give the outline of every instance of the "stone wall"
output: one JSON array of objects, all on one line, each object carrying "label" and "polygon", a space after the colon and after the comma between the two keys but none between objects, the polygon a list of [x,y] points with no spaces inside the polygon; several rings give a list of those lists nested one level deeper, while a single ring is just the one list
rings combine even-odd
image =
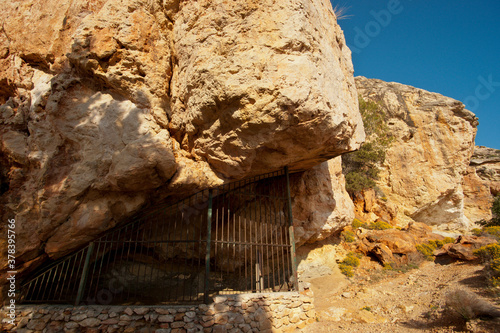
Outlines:
[{"label": "stone wall", "polygon": [[290,332],[316,321],[316,314],[311,297],[292,292],[267,294],[249,294],[217,296],[212,304],[208,305],[184,306],[80,306],[76,307],[56,305],[25,305],[17,307],[14,325],[10,324],[8,315],[9,311],[5,306],[0,312],[2,326],[6,332],[28,333],[43,332],[139,332],[144,333],[193,332]]}]

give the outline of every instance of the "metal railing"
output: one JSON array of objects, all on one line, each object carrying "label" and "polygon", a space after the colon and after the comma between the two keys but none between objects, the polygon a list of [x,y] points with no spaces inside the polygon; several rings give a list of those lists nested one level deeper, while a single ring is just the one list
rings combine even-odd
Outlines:
[{"label": "metal railing", "polygon": [[240,181],[201,191],[173,205],[158,209],[127,224],[108,232],[79,251],[52,264],[21,286],[22,302],[49,302],[83,304],[178,304],[210,302],[210,298],[218,294],[284,291],[297,290],[295,248],[288,173],[288,169]]}]

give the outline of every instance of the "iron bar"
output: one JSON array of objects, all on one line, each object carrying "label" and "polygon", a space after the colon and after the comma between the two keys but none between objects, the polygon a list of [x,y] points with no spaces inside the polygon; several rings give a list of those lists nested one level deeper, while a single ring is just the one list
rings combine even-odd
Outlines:
[{"label": "iron bar", "polygon": [[291,247],[291,253],[292,269],[294,280],[294,287],[297,292],[298,290],[298,284],[297,267],[295,251],[296,252],[295,246],[294,231],[293,221],[292,206],[290,187],[289,172],[287,165],[285,168],[286,182],[286,189],[288,205],[289,232],[290,241]]},{"label": "iron bar", "polygon": [[203,190],[171,206],[162,207],[137,218],[126,224],[106,233],[82,250],[49,266],[22,286],[21,294],[25,301],[73,301],[77,304],[82,302],[84,296],[91,302],[133,302],[142,301],[180,303],[203,301],[207,303],[212,294],[221,294],[279,290],[287,290],[286,283],[293,282],[293,289],[297,290],[295,247],[288,168],[284,170],[231,183],[207,190]]},{"label": "iron bar", "polygon": [[75,305],[78,306],[82,298],[87,278],[88,269],[89,269],[90,260],[93,250],[94,246],[94,242],[91,242],[88,247],[85,262],[84,264],[80,282],[77,295],[75,302]]},{"label": "iron bar", "polygon": [[210,279],[210,262],[211,240],[211,230],[213,195],[213,189],[209,189],[209,194],[207,214],[207,237],[206,246],[205,269],[205,280],[204,301],[206,305],[209,301],[209,295],[210,285],[209,287]]}]

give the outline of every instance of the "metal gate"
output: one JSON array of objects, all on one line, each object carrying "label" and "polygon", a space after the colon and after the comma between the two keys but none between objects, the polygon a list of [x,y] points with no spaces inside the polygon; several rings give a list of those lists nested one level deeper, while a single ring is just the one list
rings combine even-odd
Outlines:
[{"label": "metal gate", "polygon": [[105,234],[77,252],[54,263],[21,286],[21,297],[23,302],[48,302],[82,304],[169,304],[210,303],[210,298],[218,294],[229,294],[255,292],[269,292],[297,290],[295,250],[288,169],[240,181],[201,191],[175,204],[153,211]]}]

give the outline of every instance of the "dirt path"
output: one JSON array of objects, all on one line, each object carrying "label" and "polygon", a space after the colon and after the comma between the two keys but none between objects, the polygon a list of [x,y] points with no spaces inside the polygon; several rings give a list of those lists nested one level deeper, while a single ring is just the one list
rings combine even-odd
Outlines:
[{"label": "dirt path", "polygon": [[[500,332],[500,321],[473,321],[466,325],[464,320],[446,305],[446,296],[451,290],[462,288],[472,291],[494,302],[495,300],[486,287],[486,281],[481,274],[482,266],[468,263],[456,262],[441,265],[433,262],[426,262],[419,268],[404,273],[384,270],[379,270],[375,273],[368,276],[361,275],[334,293],[322,292],[315,292],[315,300],[316,310],[319,316],[319,321],[303,329],[302,332],[316,333],[321,332],[456,332],[468,331],[481,332]],[[500,301],[497,296],[496,301]]]}]

